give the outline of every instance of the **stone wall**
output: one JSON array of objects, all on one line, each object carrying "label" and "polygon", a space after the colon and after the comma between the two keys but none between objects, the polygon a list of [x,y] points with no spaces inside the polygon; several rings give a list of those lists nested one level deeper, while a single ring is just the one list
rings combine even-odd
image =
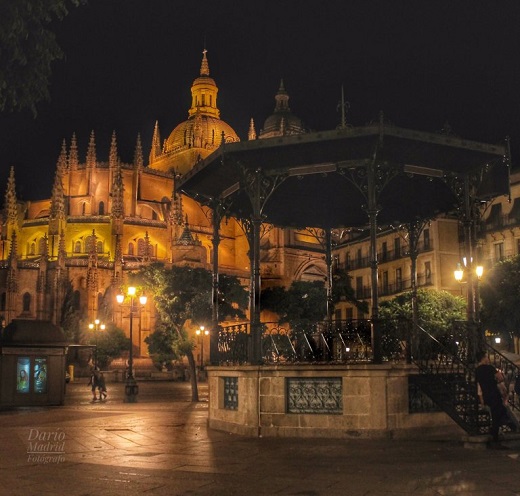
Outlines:
[{"label": "stone wall", "polygon": [[[401,364],[367,365],[320,365],[244,366],[208,367],[209,401],[209,427],[248,436],[292,437],[366,438],[462,435],[463,431],[443,412],[410,413],[408,397],[408,375],[418,373],[413,366]],[[229,398],[229,382],[236,386],[236,398]]]}]

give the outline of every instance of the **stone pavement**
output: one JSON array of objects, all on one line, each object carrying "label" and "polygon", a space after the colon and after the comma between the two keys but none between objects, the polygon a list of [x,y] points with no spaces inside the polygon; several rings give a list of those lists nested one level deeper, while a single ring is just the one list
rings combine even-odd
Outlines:
[{"label": "stone pavement", "polygon": [[134,404],[123,403],[123,384],[109,383],[109,399],[105,402],[90,402],[90,390],[84,382],[67,385],[66,405],[62,407],[26,408],[0,412],[0,496],[102,496],[106,495],[195,496],[261,496],[265,495],[304,496],[431,496],[436,495],[507,496],[520,495],[520,445],[507,450],[481,450],[464,448],[460,439],[419,440],[355,440],[247,438],[207,429],[207,389],[201,385],[201,402],[190,403],[189,383],[140,382],[139,402]]}]

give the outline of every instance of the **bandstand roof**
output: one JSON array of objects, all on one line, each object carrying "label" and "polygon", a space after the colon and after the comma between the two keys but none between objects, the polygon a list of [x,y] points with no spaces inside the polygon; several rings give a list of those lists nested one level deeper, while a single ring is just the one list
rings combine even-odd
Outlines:
[{"label": "bandstand roof", "polygon": [[366,172],[373,162],[377,167],[378,224],[404,223],[418,218],[432,218],[440,213],[452,210],[456,203],[455,192],[466,174],[479,177],[476,198],[485,199],[509,193],[509,163],[506,143],[494,145],[465,140],[454,136],[415,131],[384,124],[361,126],[322,132],[224,144],[180,179],[176,188],[203,204],[225,199],[229,216],[248,218],[252,211],[251,202],[246,192],[246,173],[260,170],[263,175],[277,184],[266,201],[263,212],[266,221],[278,226],[335,228],[340,227],[363,227],[367,225]]}]

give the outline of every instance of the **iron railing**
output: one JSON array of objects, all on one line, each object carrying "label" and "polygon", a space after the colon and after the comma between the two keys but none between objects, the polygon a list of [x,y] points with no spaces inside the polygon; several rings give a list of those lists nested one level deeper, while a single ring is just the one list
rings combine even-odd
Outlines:
[{"label": "iron railing", "polygon": [[[373,360],[372,345],[372,321],[367,319],[322,321],[316,322],[292,322],[291,326],[273,322],[267,322],[260,324],[262,328],[262,354],[263,362],[267,364],[272,363],[280,364],[287,363],[321,362],[350,363],[369,362]],[[219,327],[218,354],[216,362],[223,364],[239,364],[248,362],[248,349],[251,332],[249,322]],[[386,359],[395,359],[395,353],[401,353],[396,340],[391,347],[385,345]]]},{"label": "iron railing", "polygon": [[460,323],[452,327],[452,332],[439,338],[434,336],[418,324],[413,335],[411,347],[411,360],[418,368],[420,373],[416,382],[422,391],[428,396],[463,429],[471,435],[488,434],[490,421],[488,412],[479,407],[474,363],[476,336],[478,329],[473,326]]},{"label": "iron railing", "polygon": [[[479,407],[475,371],[475,354],[481,342],[478,327],[465,322],[454,323],[449,332],[435,336],[419,325],[414,328],[409,320],[387,320],[379,319],[377,324],[382,336],[383,359],[387,361],[409,361],[417,366],[418,373],[414,378],[414,384],[469,434],[488,434],[490,421],[489,412]],[[260,323],[262,335],[262,356],[264,364],[305,363],[325,362],[332,363],[364,363],[373,361],[372,344],[372,329],[375,321],[366,319],[311,322],[293,322],[291,326],[284,326],[274,322]],[[220,327],[218,345],[218,364],[247,364],[251,331],[249,322],[235,325]],[[511,407],[518,408],[512,384],[520,371],[516,365],[490,346],[486,345],[493,364],[503,371],[509,391]]]},{"label": "iron railing", "polygon": [[520,374],[520,368],[514,363],[493,347],[486,343],[486,350],[490,358],[491,365],[493,365],[503,373],[505,386],[508,393],[508,402],[510,407],[515,410],[520,411],[520,396],[515,392],[514,387],[516,379]]}]

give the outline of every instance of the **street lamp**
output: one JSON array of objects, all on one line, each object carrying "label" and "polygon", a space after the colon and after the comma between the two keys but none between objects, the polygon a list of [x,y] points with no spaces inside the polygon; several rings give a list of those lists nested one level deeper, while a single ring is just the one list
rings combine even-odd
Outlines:
[{"label": "street lamp", "polygon": [[204,365],[204,336],[208,336],[209,332],[204,326],[200,326],[195,332],[199,339],[200,345],[201,345],[200,364],[200,369],[202,372]]},{"label": "street lamp", "polygon": [[89,323],[88,327],[91,331],[94,330],[95,345],[94,358],[94,369],[98,368],[97,367],[97,347],[98,331],[99,329],[103,331],[105,330],[106,326],[105,324],[101,323],[99,319],[95,319],[93,323]]},{"label": "street lamp", "polygon": [[[129,371],[126,379],[125,392],[125,397],[124,402],[137,402],[138,387],[133,374],[133,325],[134,305],[134,301],[136,294],[136,287],[128,287],[126,296],[130,297],[130,304],[129,308],[130,312],[130,340],[129,363]],[[121,307],[125,299],[125,294],[118,294],[115,298]],[[145,304],[146,306],[147,297],[143,295],[139,297],[139,302],[142,308]]]},{"label": "street lamp", "polygon": [[[456,280],[458,283],[462,283],[464,272],[462,268],[460,263],[458,263],[457,266],[456,270],[454,272],[454,276]],[[461,291],[462,293],[462,288]]]},{"label": "street lamp", "polygon": [[[461,295],[462,293],[462,284],[469,282],[471,285],[473,281],[473,272],[476,277],[475,288],[475,293],[472,290],[470,294],[470,288],[468,288],[468,315],[474,318],[478,323],[480,319],[480,297],[479,284],[484,272],[484,268],[480,265],[476,265],[471,273],[467,274],[466,280],[464,280],[465,270],[459,262],[455,271],[454,272],[454,276],[456,280],[461,286]],[[466,259],[464,259],[464,265],[466,268]]]}]

